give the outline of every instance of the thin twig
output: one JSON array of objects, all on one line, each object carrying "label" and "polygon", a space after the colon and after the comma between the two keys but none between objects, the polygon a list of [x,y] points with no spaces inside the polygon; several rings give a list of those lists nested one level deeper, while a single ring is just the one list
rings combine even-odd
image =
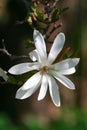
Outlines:
[{"label": "thin twig", "polygon": [[2,50],[0,47],[0,53],[1,51],[4,55],[5,54],[10,57],[13,55],[11,54],[10,54],[6,48],[2,48]]},{"label": "thin twig", "polygon": [[6,54],[13,62],[13,60],[17,60],[22,58],[29,59],[29,56],[28,55],[24,55],[18,56],[13,55],[10,53],[8,51],[5,47],[4,45],[4,48],[1,49],[0,47],[0,52],[3,52],[1,53]]}]

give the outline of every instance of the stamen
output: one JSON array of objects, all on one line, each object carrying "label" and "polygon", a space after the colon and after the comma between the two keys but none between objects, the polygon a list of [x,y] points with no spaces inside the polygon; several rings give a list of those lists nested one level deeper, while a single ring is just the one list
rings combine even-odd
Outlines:
[{"label": "stamen", "polygon": [[48,73],[49,68],[47,67],[49,66],[44,66],[41,68],[41,72],[44,73]]}]

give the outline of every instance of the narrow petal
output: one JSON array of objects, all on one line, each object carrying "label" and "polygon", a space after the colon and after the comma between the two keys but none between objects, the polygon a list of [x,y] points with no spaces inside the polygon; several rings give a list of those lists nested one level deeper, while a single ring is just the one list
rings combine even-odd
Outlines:
[{"label": "narrow petal", "polygon": [[48,85],[48,79],[47,75],[43,75],[42,80],[41,86],[38,98],[38,100],[42,100],[45,96],[47,91]]},{"label": "narrow petal", "polygon": [[34,50],[33,51],[29,53],[29,55],[32,61],[39,61],[39,55],[37,50],[36,49]]},{"label": "narrow petal", "polygon": [[60,74],[59,74],[55,71],[51,71],[51,73],[54,77],[55,78],[65,86],[70,89],[75,89],[75,86],[71,80],[70,80],[66,77]]},{"label": "narrow petal", "polygon": [[1,68],[0,69],[0,75],[6,82],[8,78],[8,77],[4,70]]},{"label": "narrow petal", "polygon": [[69,58],[64,60],[63,60],[59,62],[52,65],[51,68],[57,70],[63,70],[75,67],[79,62],[80,59],[78,58]]},{"label": "narrow petal", "polygon": [[49,64],[53,63],[53,62],[56,58],[58,54],[59,54],[62,49],[64,45],[65,39],[65,35],[63,33],[59,33],[61,34],[58,34],[54,41],[54,42],[51,48],[50,52],[48,56],[48,63],[51,63]]},{"label": "narrow petal", "polygon": [[75,67],[69,69],[63,70],[58,71],[59,74],[68,75],[75,73],[76,71]]},{"label": "narrow petal", "polygon": [[38,70],[40,66],[41,65],[37,62],[33,62],[35,63],[23,63],[15,65],[8,70],[9,73],[14,75],[18,75],[23,74],[30,71],[34,70]]},{"label": "narrow petal", "polygon": [[19,88],[16,94],[16,98],[19,99],[25,99],[31,96],[38,88],[40,84],[40,83],[39,81],[36,85],[35,83],[35,87],[34,85],[33,87],[28,89],[29,90],[23,90],[21,86],[20,90]]},{"label": "narrow petal", "polygon": [[48,81],[49,83],[49,87],[50,95],[54,104],[57,106],[60,106],[60,97],[59,93],[58,86],[54,78],[50,76]]},{"label": "narrow petal", "polygon": [[47,57],[46,50],[45,42],[42,35],[39,31],[35,30],[34,31],[33,36],[35,45],[37,50],[40,57],[41,62],[45,60],[45,62]]},{"label": "narrow petal", "polygon": [[39,73],[41,72],[37,72],[37,73],[32,76],[32,77],[27,80],[21,88],[23,89],[21,90],[29,90],[27,89],[32,88],[35,87],[40,81],[41,83],[41,79],[42,75]]}]

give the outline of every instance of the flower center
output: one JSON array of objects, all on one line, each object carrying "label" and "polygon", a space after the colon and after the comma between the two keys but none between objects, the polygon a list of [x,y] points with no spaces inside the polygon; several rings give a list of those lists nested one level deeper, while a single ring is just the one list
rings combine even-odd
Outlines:
[{"label": "flower center", "polygon": [[41,68],[41,72],[44,73],[48,73],[49,68],[47,67],[49,66],[44,66]]}]

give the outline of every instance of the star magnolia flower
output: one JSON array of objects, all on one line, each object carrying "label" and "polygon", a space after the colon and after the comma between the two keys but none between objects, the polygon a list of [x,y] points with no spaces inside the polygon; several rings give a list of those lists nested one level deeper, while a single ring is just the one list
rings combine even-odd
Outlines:
[{"label": "star magnolia flower", "polygon": [[0,69],[0,77],[2,77],[6,82],[8,78],[8,77],[5,72],[1,67]]},{"label": "star magnolia flower", "polygon": [[12,74],[17,75],[23,74],[25,73],[33,70],[37,70],[38,72],[35,74],[25,82],[21,88],[19,88],[16,94],[16,98],[20,99],[24,99],[31,96],[38,88],[41,84],[40,91],[38,96],[38,100],[42,100],[45,96],[47,91],[48,85],[49,87],[49,89],[50,95],[54,104],[57,106],[60,106],[60,98],[59,93],[58,86],[56,82],[56,80],[57,80],[65,86],[70,89],[75,89],[75,85],[66,77],[63,75],[67,75],[72,74],[75,72],[75,67],[78,63],[79,62],[79,58],[71,58],[63,60],[57,63],[54,63],[55,60],[62,49],[64,45],[65,40],[65,36],[63,33],[59,33],[55,39],[48,56],[47,57],[45,42],[42,35],[41,35],[39,31],[35,30],[34,31],[33,36],[36,49],[32,51],[29,55],[30,55],[30,58],[34,61],[31,63],[23,63],[16,65],[11,68],[10,68],[8,72]]}]

